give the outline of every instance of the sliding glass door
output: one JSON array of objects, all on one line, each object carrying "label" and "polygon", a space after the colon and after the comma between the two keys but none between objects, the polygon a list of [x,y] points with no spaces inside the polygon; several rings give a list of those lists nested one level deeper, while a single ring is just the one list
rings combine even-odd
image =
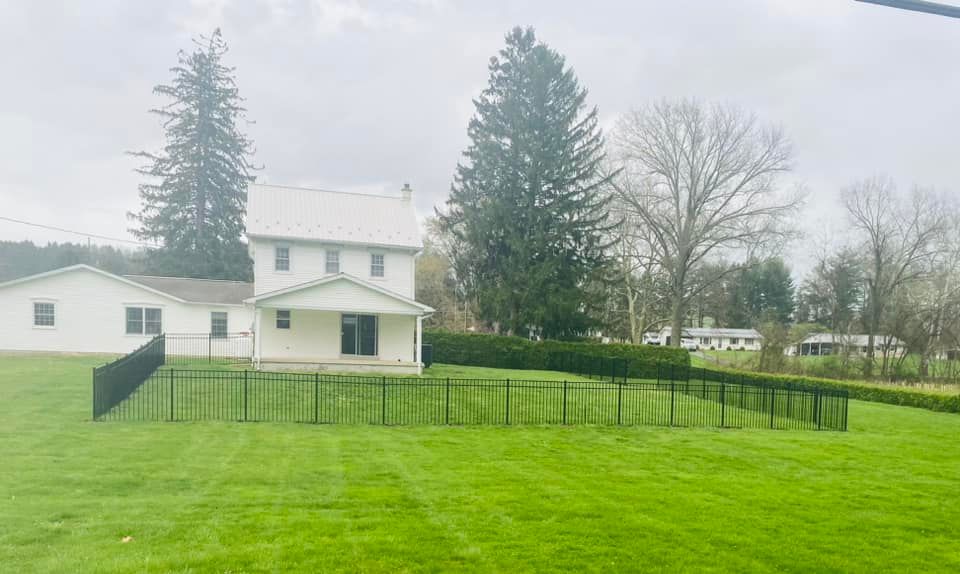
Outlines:
[{"label": "sliding glass door", "polygon": [[378,317],[374,315],[352,314],[342,314],[341,319],[341,355],[377,356]]}]

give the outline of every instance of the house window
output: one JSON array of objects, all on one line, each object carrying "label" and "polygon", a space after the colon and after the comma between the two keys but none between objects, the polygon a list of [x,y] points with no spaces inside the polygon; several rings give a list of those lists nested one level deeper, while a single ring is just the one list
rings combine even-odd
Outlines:
[{"label": "house window", "polygon": [[291,310],[276,310],[276,329],[291,329]]},{"label": "house window", "polygon": [[346,355],[377,356],[378,325],[378,317],[374,315],[344,314],[341,317],[341,354]]},{"label": "house window", "polygon": [[55,304],[50,302],[34,302],[34,326],[39,327],[55,327]]},{"label": "house window", "polygon": [[162,333],[162,310],[158,308],[132,307],[126,307],[126,333],[133,335],[153,335]]},{"label": "house window", "polygon": [[290,271],[290,248],[278,246],[275,249],[275,271]]},{"label": "house window", "polygon": [[212,337],[219,338],[223,338],[227,337],[228,329],[228,312],[221,312],[215,311],[211,313],[211,329],[210,333]]},{"label": "house window", "polygon": [[333,250],[326,251],[325,268],[326,273],[335,274],[340,272],[339,257],[339,251]]},{"label": "house window", "polygon": [[384,277],[385,266],[384,265],[384,254],[371,254],[371,266],[370,273],[371,277]]},{"label": "house window", "polygon": [[730,340],[730,345],[739,345],[739,338],[733,337],[731,337]]},{"label": "house window", "polygon": [[700,344],[705,345],[710,345],[711,343],[711,338],[709,337],[701,337],[700,342]]},{"label": "house window", "polygon": [[754,344],[754,340],[751,338],[745,338],[743,342],[744,345],[747,346],[751,346]]}]

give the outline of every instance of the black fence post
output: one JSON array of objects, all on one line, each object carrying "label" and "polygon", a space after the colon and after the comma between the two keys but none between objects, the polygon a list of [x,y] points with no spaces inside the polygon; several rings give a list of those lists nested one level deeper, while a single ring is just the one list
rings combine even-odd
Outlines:
[{"label": "black fence post", "polygon": [[773,429],[775,428],[774,418],[775,416],[775,387],[770,387],[770,428]]},{"label": "black fence post", "polygon": [[623,383],[618,383],[617,408],[617,425],[622,425],[622,409]]},{"label": "black fence post", "polygon": [[245,369],[243,372],[243,420],[244,422],[248,421],[248,371]]},{"label": "black fence post", "polygon": [[815,406],[814,415],[817,426],[817,430],[821,430],[821,393],[819,389],[815,392]]},{"label": "black fence post", "polygon": [[382,424],[386,425],[386,412],[387,390],[387,383],[386,378],[384,375],[382,378],[382,412],[381,414]]},{"label": "black fence post", "polygon": [[675,410],[675,383],[671,378],[670,385],[671,390],[670,399],[670,427],[674,426]]},{"label": "black fence post", "polygon": [[174,419],[174,371],[172,368],[169,372],[169,376],[170,408],[170,412],[169,414],[171,423]]},{"label": "black fence post", "polygon": [[450,424],[450,378],[448,377],[446,378],[445,393],[445,424],[448,425]]},{"label": "black fence post", "polygon": [[318,424],[319,420],[319,373],[314,373],[314,424]]},{"label": "black fence post", "polygon": [[97,403],[97,368],[93,366],[92,371],[92,418],[95,422],[97,419],[97,410],[98,412]]},{"label": "black fence post", "polygon": [[567,425],[567,381],[565,380],[563,381],[562,402],[562,424]]},{"label": "black fence post", "polygon": [[720,389],[719,394],[720,392],[721,412],[721,420],[720,427],[723,428],[725,427],[725,385],[721,381],[720,385]]},{"label": "black fence post", "polygon": [[510,380],[508,377],[506,380],[506,405],[505,420],[505,424],[510,425]]}]

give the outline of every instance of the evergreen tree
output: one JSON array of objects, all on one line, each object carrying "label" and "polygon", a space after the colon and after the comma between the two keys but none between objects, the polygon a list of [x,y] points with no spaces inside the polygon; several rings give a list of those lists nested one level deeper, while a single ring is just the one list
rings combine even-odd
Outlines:
[{"label": "evergreen tree", "polygon": [[757,326],[762,322],[771,322],[783,325],[789,322],[795,308],[794,297],[794,285],[788,268],[781,258],[772,258],[759,263],[746,266],[729,285],[730,295],[729,323],[731,327],[748,328]]},{"label": "evergreen tree", "polygon": [[471,141],[456,172],[446,214],[439,214],[444,229],[452,233],[459,247],[454,264],[471,297],[477,298],[483,319],[510,333],[525,335],[530,328],[548,338],[582,334],[589,324],[584,287],[605,261],[606,202],[602,190],[608,180],[599,174],[604,155],[596,108],[586,109],[586,93],[561,55],[536,40],[533,29],[516,28],[506,35],[506,46],[489,63],[489,84],[475,101],[476,112],[467,129]]},{"label": "evergreen tree", "polygon": [[156,86],[153,91],[172,100],[168,105],[150,111],[162,117],[167,143],[160,153],[141,152],[133,154],[148,160],[148,165],[136,171],[148,177],[148,181],[139,186],[142,207],[139,213],[130,215],[140,226],[132,232],[141,239],[162,242],[162,247],[148,253],[148,265],[154,272],[167,275],[231,279],[249,279],[252,271],[246,245],[243,240],[247,187],[254,179],[249,158],[252,153],[252,143],[237,127],[246,114],[234,80],[234,69],[225,66],[221,61],[227,49],[218,28],[211,37],[201,39],[192,53],[179,52],[179,65],[171,69],[175,77],[170,84]]}]

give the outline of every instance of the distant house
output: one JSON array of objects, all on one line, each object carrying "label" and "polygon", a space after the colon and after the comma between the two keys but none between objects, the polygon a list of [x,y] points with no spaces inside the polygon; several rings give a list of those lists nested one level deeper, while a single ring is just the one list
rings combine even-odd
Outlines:
[{"label": "distant house", "polygon": [[[691,328],[683,328],[682,338],[693,340],[701,349],[732,350],[741,350],[760,351],[763,336],[754,329],[710,328]],[[664,327],[659,334],[660,344],[669,345],[671,338],[671,327]]]},{"label": "distant house", "polygon": [[[869,349],[869,337],[865,334],[846,334],[816,333],[808,336],[801,342],[784,350],[784,354],[791,356],[822,356],[841,353],[843,352],[856,355],[866,355]],[[881,353],[885,345],[889,340],[889,350],[892,355],[898,356],[906,352],[906,347],[901,341],[894,337],[889,337],[885,335],[876,335],[874,347],[876,353]]]},{"label": "distant house", "polygon": [[421,369],[422,320],[434,310],[415,300],[415,257],[423,248],[408,186],[399,197],[336,192],[257,184],[250,186],[246,227],[250,254],[254,263],[254,283],[166,277],[119,276],[85,265],[76,265],[0,284],[0,349],[53,351],[126,353],[162,332],[218,335],[241,332],[252,338],[250,361],[258,368],[321,368],[341,370],[390,370],[417,374]]}]

